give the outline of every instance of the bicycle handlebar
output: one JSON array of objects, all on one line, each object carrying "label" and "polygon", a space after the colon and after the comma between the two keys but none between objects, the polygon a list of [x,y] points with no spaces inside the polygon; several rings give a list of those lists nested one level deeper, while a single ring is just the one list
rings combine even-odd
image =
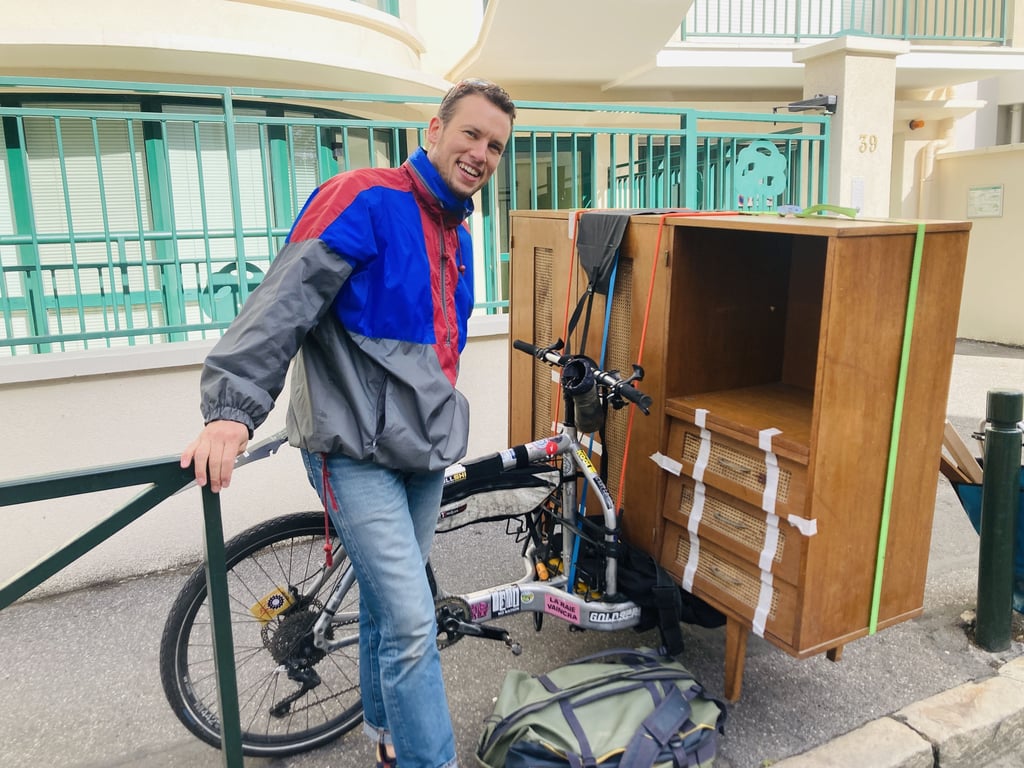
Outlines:
[{"label": "bicycle handlebar", "polygon": [[[651,397],[635,387],[631,382],[643,380],[643,370],[640,366],[634,365],[634,374],[627,379],[623,379],[617,371],[604,371],[595,368],[593,372],[595,380],[613,394],[621,395],[625,399],[637,405],[644,414],[648,414],[653,401]],[[542,348],[524,341],[516,339],[513,343],[513,348],[528,354],[543,362],[553,366],[562,367],[573,358],[558,354],[564,343],[560,340],[550,347]]]}]

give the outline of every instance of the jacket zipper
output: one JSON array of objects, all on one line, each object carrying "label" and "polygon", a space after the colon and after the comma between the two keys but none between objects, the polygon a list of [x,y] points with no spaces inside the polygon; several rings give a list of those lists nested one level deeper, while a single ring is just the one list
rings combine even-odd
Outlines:
[{"label": "jacket zipper", "polygon": [[442,225],[440,233],[440,253],[441,257],[440,264],[441,271],[440,280],[440,289],[442,308],[446,331],[445,346],[450,348],[452,339],[452,333],[450,320],[447,310],[447,264],[449,257],[446,251],[445,242],[445,231]]}]

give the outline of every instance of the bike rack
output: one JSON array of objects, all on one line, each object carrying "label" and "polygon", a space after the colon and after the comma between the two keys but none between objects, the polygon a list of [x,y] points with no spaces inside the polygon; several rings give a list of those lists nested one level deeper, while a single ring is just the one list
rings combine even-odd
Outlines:
[{"label": "bike rack", "polygon": [[[0,611],[5,608],[162,502],[195,482],[193,468],[181,468],[178,456],[162,459],[39,476],[0,483],[0,507],[34,502],[107,490],[149,484],[148,488],[105,519],[28,569],[0,584]],[[221,723],[221,754],[225,768],[243,768],[243,762],[237,688],[228,601],[224,539],[219,496],[203,486],[205,568],[212,615],[212,629],[218,685],[218,701]],[[260,455],[247,457],[245,463],[273,452],[276,446]]]}]

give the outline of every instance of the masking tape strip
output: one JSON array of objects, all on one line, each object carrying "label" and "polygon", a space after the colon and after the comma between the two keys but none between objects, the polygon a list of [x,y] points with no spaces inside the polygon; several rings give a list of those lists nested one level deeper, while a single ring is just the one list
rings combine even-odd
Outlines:
[{"label": "masking tape strip", "polygon": [[769,513],[766,517],[765,539],[759,560],[759,566],[762,572],[771,572],[776,554],[778,549],[779,533],[779,519],[776,515]]},{"label": "masking tape strip", "polygon": [[689,553],[681,582],[682,587],[688,592],[692,592],[694,579],[698,566],[700,546],[698,531],[702,516],[705,503],[705,485],[698,481],[695,485],[693,502],[687,526],[690,545]]},{"label": "masking tape strip", "polygon": [[762,509],[774,515],[776,503],[779,475],[778,458],[772,451],[772,439],[774,435],[781,434],[781,430],[774,428],[769,428],[760,431],[758,436],[759,446],[765,453],[766,475],[765,485],[762,498]]},{"label": "masking tape strip", "polygon": [[694,422],[702,430],[706,428],[706,418],[709,412],[707,409],[699,409],[695,409]]},{"label": "masking tape strip", "polygon": [[559,370],[552,368],[550,371],[550,375],[553,382],[557,384],[561,382],[561,375]]},{"label": "masking tape strip", "polygon": [[773,581],[773,577],[771,573],[762,572],[761,577],[761,585],[758,599],[758,603],[753,617],[752,626],[753,633],[760,637],[764,636],[765,627],[767,619],[771,606],[774,590]]},{"label": "masking tape strip", "polygon": [[709,459],[711,448],[711,436],[710,432],[706,427],[706,418],[708,413],[708,409],[695,409],[695,424],[701,429],[701,442],[695,462],[692,474],[693,479],[702,483],[705,470]]},{"label": "masking tape strip", "polygon": [[766,452],[771,452],[772,448],[772,438],[776,435],[781,434],[781,430],[774,428],[769,428],[759,431],[758,440],[760,449]]},{"label": "masking tape strip", "polygon": [[682,464],[658,452],[650,456],[651,460],[662,469],[667,471],[677,476],[681,475],[682,469]]},{"label": "masking tape strip", "polygon": [[799,517],[795,515],[790,515],[785,518],[789,524],[795,527],[805,536],[814,536],[817,532],[817,523],[816,519],[808,519]]}]

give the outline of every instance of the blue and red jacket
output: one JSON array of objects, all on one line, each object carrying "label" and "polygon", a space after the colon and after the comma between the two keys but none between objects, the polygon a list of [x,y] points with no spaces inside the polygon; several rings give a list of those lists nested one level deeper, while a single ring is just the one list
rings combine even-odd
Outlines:
[{"label": "blue and red jacket", "polygon": [[294,356],[287,426],[290,443],[314,452],[336,452],[403,470],[441,469],[464,456],[468,439],[468,403],[455,387],[461,352],[466,342],[468,319],[474,304],[472,244],[465,220],[473,211],[472,202],[453,195],[421,148],[399,168],[357,170],[332,177],[310,196],[273,264],[232,325],[207,357],[202,376],[202,409],[205,420],[232,419],[255,429],[267,416],[284,385],[289,363]]}]

